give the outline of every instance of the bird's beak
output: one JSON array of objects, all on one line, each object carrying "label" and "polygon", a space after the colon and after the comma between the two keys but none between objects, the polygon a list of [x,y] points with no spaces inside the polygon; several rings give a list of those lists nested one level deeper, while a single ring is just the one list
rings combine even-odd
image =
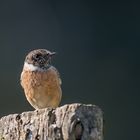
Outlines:
[{"label": "bird's beak", "polygon": [[55,52],[51,52],[50,55],[51,57],[55,55],[57,53]]}]

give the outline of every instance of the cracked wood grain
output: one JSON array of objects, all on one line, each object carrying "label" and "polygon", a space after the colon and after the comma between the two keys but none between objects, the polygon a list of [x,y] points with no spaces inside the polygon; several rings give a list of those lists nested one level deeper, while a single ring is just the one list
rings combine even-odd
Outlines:
[{"label": "cracked wood grain", "polygon": [[76,104],[72,104],[68,105],[65,105],[61,107],[54,109],[49,108],[37,110],[34,111],[24,112],[20,114],[12,114],[1,118],[0,121],[0,140],[103,140],[103,114],[100,108],[94,105]]}]

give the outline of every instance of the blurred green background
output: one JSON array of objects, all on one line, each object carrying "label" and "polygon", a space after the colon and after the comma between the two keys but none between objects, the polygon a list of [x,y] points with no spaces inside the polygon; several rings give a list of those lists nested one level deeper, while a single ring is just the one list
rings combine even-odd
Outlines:
[{"label": "blurred green background", "polygon": [[139,139],[139,126],[138,124],[140,116],[140,101],[140,45],[140,17],[139,4],[127,1],[126,2],[120,1],[107,2],[99,1],[96,3],[91,0],[77,0],[73,1],[57,0],[46,0],[42,1],[34,0],[8,0],[6,1],[0,1],[0,82],[0,117],[13,113],[19,113],[33,109],[26,100],[22,89],[20,85],[20,73],[21,73],[25,55],[30,51],[37,48],[45,48],[51,51],[56,51],[57,53],[52,63],[59,70],[63,82],[62,86],[63,92],[63,96],[61,105],[78,102],[89,104],[95,104],[101,107],[104,112],[105,126],[105,140],[126,140]]}]

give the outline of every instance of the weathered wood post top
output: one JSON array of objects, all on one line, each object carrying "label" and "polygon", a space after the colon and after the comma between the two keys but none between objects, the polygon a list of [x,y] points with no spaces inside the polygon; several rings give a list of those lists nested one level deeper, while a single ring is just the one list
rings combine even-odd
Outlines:
[{"label": "weathered wood post top", "polygon": [[95,105],[75,104],[71,104],[69,105],[65,105],[61,107],[54,109],[49,108],[37,110],[34,111],[24,112],[20,114],[12,114],[1,118],[0,121],[0,140],[103,140],[103,114],[100,108]]}]

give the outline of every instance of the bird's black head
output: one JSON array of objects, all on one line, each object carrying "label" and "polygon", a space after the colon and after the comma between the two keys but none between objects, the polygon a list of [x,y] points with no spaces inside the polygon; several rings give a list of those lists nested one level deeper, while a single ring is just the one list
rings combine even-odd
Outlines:
[{"label": "bird's black head", "polygon": [[43,68],[47,67],[50,63],[52,56],[55,55],[55,52],[51,52],[45,49],[39,49],[31,51],[26,57],[25,60],[26,63],[31,64],[38,67]]}]

